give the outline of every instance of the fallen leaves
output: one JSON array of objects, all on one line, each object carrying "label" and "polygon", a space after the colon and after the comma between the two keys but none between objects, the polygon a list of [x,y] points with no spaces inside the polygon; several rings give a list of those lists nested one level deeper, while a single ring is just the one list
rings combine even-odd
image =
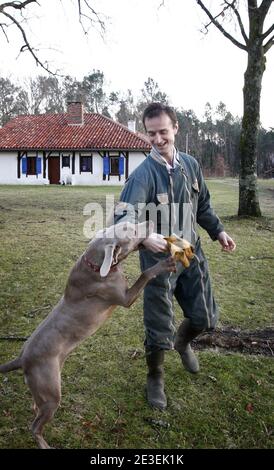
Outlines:
[{"label": "fallen leaves", "polygon": [[245,410],[249,413],[253,413],[254,409],[254,407],[252,403],[247,403],[246,408],[245,406]]}]

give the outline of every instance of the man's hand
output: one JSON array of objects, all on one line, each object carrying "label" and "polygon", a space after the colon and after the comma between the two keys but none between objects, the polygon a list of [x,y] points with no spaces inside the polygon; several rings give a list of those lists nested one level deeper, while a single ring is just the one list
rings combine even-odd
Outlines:
[{"label": "man's hand", "polygon": [[233,240],[226,232],[223,231],[218,234],[217,238],[222,247],[223,250],[227,252],[231,252],[235,250],[236,248],[236,244]]},{"label": "man's hand", "polygon": [[167,252],[168,250],[168,246],[167,242],[164,238],[162,234],[152,233],[149,237],[145,239],[142,243],[143,246],[154,253],[163,252]]}]

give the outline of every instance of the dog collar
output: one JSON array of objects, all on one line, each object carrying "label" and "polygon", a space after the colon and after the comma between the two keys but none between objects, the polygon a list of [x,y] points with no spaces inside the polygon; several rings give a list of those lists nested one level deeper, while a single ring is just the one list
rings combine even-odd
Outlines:
[{"label": "dog collar", "polygon": [[[95,272],[99,272],[101,268],[101,266],[96,265],[92,263],[92,262],[88,260],[86,256],[84,256],[84,262]],[[110,268],[109,272],[113,272],[117,271],[118,267],[119,266],[115,265]]]}]

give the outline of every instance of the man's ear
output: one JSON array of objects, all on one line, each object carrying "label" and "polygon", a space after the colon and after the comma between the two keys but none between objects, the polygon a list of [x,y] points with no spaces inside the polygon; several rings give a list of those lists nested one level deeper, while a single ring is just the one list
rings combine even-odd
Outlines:
[{"label": "man's ear", "polygon": [[176,135],[178,131],[179,127],[179,125],[177,121],[176,124],[174,126],[174,134]]}]

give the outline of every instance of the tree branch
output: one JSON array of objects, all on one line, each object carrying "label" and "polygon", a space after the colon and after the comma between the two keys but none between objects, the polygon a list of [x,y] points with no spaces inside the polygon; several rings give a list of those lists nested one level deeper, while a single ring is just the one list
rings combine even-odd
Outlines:
[{"label": "tree branch", "polygon": [[79,21],[82,27],[83,31],[85,35],[89,33],[87,32],[85,28],[82,21],[82,18],[86,18],[89,20],[91,24],[94,24],[94,19],[90,16],[83,13],[82,8],[82,1],[83,1],[87,8],[91,11],[92,15],[96,18],[96,22],[99,23],[101,29],[101,33],[105,31],[105,24],[98,13],[93,9],[89,3],[89,0],[82,0],[78,0]]},{"label": "tree branch", "polygon": [[[57,75],[59,74],[50,71],[48,67],[48,62],[43,63],[35,52],[35,49],[31,45],[27,37],[26,28],[22,27],[20,23],[15,16],[15,11],[11,14],[6,11],[8,8],[12,8],[16,10],[20,10],[22,16],[22,11],[27,5],[35,3],[40,6],[38,0],[27,0],[21,1],[13,0],[15,1],[10,1],[0,4],[0,13],[9,19],[19,30],[24,40],[24,43],[20,50],[19,55],[26,50],[29,51],[35,60],[36,64],[40,66],[47,72],[52,75]],[[97,22],[100,26],[100,33],[103,38],[102,32],[106,31],[105,30],[105,24],[101,17],[101,15],[92,8],[90,4],[90,0],[77,0],[78,4],[79,16],[79,20],[85,34],[89,33],[86,31],[82,21],[83,17],[89,20],[92,26]],[[5,36],[8,42],[8,36],[5,28],[9,26],[4,23],[0,23],[0,28]],[[87,14],[83,13],[82,8],[83,4],[92,14]]]},{"label": "tree branch", "polygon": [[247,51],[247,46],[246,46],[238,41],[225,30],[217,20],[213,16],[210,12],[205,6],[201,0],[196,0],[198,4],[204,11],[210,19],[213,24],[221,31],[223,35],[229,39],[233,44],[242,49],[246,51]]},{"label": "tree branch", "polygon": [[[229,8],[231,7],[228,4],[227,6],[223,8],[223,10],[214,17],[214,21],[215,20],[221,16],[223,17],[224,16],[224,12]],[[212,21],[209,21],[211,22],[206,25],[203,26],[207,29],[209,25],[210,26],[212,23]],[[233,4],[234,4],[236,0],[233,0]]]},{"label": "tree branch", "polygon": [[263,0],[259,8],[259,13],[262,18],[263,22],[267,14],[273,0]]},{"label": "tree branch", "polygon": [[264,53],[265,55],[266,53],[274,44],[274,34],[263,47]]},{"label": "tree branch", "polygon": [[[11,20],[17,27],[20,31],[22,35],[25,42],[25,44],[21,47],[20,52],[22,52],[26,49],[30,52],[33,57],[38,65],[39,65],[46,71],[50,74],[52,75],[56,75],[56,73],[54,73],[48,69],[48,67],[41,62],[38,57],[35,53],[33,48],[30,44],[27,38],[26,34],[24,30],[20,24],[13,16],[8,13],[4,11],[0,12]],[[34,0],[25,0],[29,2]]]},{"label": "tree branch", "polygon": [[4,28],[7,28],[8,25],[3,23],[1,23],[0,26],[4,35],[5,35],[7,41],[9,44],[9,40],[6,32]]},{"label": "tree branch", "polygon": [[7,2],[1,5],[0,6],[0,12],[6,8],[10,7],[21,10],[22,9],[26,6],[31,3],[37,3],[38,5],[38,1],[36,0],[26,0],[22,2],[17,1]]},{"label": "tree branch", "polygon": [[244,39],[246,44],[248,45],[249,40],[246,34],[242,20],[240,15],[236,7],[235,6],[234,2],[230,3],[227,1],[225,1],[226,4],[230,6],[233,10],[237,18],[241,32],[242,35]]},{"label": "tree branch", "polygon": [[254,9],[254,10],[258,8],[257,4],[257,0],[248,0],[248,8],[250,9]]},{"label": "tree branch", "polygon": [[165,6],[165,0],[162,0],[160,5],[159,5],[157,9],[160,10],[160,8]]},{"label": "tree branch", "polygon": [[273,30],[274,32],[274,23],[266,32],[261,35],[262,40],[264,40]]}]

